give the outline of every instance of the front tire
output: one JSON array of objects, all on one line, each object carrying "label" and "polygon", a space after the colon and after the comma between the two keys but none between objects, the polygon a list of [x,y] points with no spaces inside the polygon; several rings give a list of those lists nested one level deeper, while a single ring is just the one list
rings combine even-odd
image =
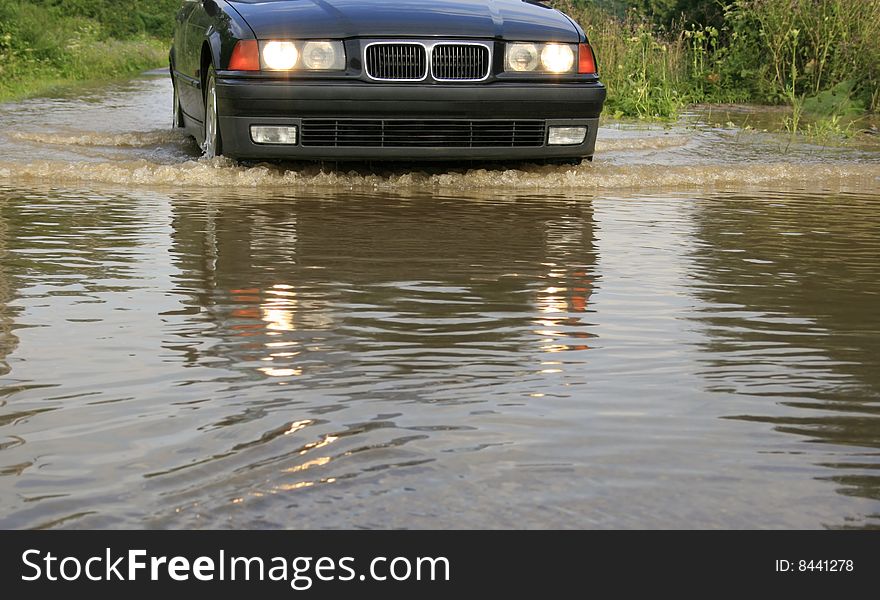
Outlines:
[{"label": "front tire", "polygon": [[219,111],[217,101],[216,78],[216,70],[212,64],[209,68],[206,79],[204,99],[205,109],[204,139],[202,145],[202,149],[205,157],[210,159],[222,155],[222,139],[219,124]]}]

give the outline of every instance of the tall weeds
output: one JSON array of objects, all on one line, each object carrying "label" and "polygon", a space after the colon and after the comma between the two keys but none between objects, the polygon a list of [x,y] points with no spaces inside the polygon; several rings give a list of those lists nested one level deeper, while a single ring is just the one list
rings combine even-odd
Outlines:
[{"label": "tall weeds", "polygon": [[649,16],[630,8],[623,16],[613,14],[585,0],[557,0],[552,3],[584,26],[598,54],[602,77],[609,88],[609,109],[618,115],[645,118],[670,118],[687,104],[701,102],[787,103],[799,111],[804,107],[821,107],[832,112],[880,111],[880,0],[736,0],[718,5],[724,8],[720,26],[699,24],[685,14],[670,27],[660,26]]},{"label": "tall weeds", "polygon": [[684,91],[687,75],[686,65],[687,57],[685,47],[680,41],[659,36],[652,23],[641,17],[637,11],[631,10],[621,19],[603,10],[567,0],[561,0],[553,4],[577,20],[589,33],[591,43],[597,51],[601,75],[609,89],[608,109],[612,114],[645,118],[670,118],[689,100]]},{"label": "tall weeds", "polygon": [[728,9],[726,17],[732,59],[730,67],[739,71],[738,85],[748,89],[754,100],[768,102],[789,100],[792,88],[797,95],[811,97],[846,83],[853,98],[861,103],[864,109],[876,110],[880,85],[880,0],[738,0]]}]

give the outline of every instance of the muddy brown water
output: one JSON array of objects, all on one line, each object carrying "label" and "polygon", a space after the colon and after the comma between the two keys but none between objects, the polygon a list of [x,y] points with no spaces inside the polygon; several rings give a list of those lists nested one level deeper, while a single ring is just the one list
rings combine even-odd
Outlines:
[{"label": "muddy brown water", "polygon": [[263,165],[198,160],[194,143],[166,129],[170,91],[166,78],[153,77],[0,108],[0,527],[542,528],[880,528],[880,151],[869,139],[829,149],[782,135],[693,120],[669,128],[611,124],[603,128],[596,162],[575,167],[520,165],[397,166]]}]

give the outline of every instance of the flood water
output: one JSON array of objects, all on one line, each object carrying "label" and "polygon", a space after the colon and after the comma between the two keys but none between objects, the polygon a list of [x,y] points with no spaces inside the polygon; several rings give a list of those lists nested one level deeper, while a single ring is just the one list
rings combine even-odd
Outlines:
[{"label": "flood water", "polygon": [[781,135],[695,121],[668,128],[610,124],[602,129],[596,162],[575,167],[522,165],[396,166],[260,165],[198,160],[194,143],[168,130],[170,86],[162,77],[0,106],[0,526],[8,528],[880,528],[880,149],[868,140],[828,149]]}]

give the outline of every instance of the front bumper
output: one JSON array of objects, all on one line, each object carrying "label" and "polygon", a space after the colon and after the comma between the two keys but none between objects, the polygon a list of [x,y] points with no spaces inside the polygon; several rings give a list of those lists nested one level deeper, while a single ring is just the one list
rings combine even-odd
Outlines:
[{"label": "front bumper", "polygon": [[[259,159],[376,160],[506,160],[589,157],[593,155],[599,118],[606,96],[605,87],[599,83],[492,83],[468,85],[410,84],[381,84],[352,81],[319,82],[261,81],[225,77],[221,75],[217,87],[221,131],[225,154],[238,158]],[[254,144],[250,135],[250,125],[284,125],[302,127],[303,119],[316,119],[509,120],[525,119],[546,121],[547,126],[587,126],[587,134],[583,144],[570,146],[542,146],[519,147],[467,147],[455,146],[403,147],[303,146],[301,139],[297,145],[281,146]]]}]

